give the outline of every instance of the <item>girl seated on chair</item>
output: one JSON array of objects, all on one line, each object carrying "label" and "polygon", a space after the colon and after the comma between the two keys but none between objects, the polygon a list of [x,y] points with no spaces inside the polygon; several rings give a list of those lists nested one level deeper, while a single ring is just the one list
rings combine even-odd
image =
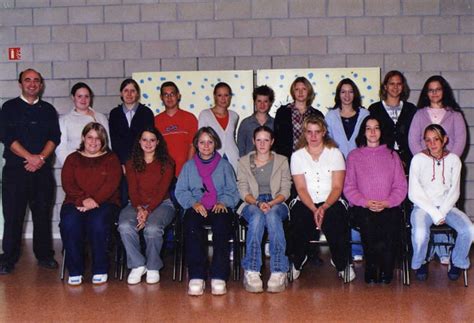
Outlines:
[{"label": "girl seated on chair", "polygon": [[216,151],[221,148],[221,142],[216,132],[210,127],[201,127],[193,138],[193,145],[197,152],[192,159],[185,164],[178,178],[175,191],[176,198],[181,206],[186,209],[184,217],[184,226],[186,259],[190,279],[187,294],[196,296],[203,294],[205,287],[207,255],[205,245],[207,241],[205,237],[203,225],[207,224],[211,225],[212,231],[213,255],[210,270],[212,295],[222,295],[226,293],[226,280],[228,279],[230,262],[229,257],[229,240],[232,232],[233,208],[237,205],[239,198],[234,171],[230,163]]},{"label": "girl seated on chair", "polygon": [[[164,231],[174,218],[175,210],[169,195],[169,188],[174,177],[174,163],[168,153],[165,141],[160,132],[154,128],[147,128],[140,133],[133,146],[131,159],[126,163],[126,174],[129,191],[130,203],[121,211],[118,229],[127,253],[127,264],[131,271],[128,277],[128,284],[137,284],[141,281],[141,277],[146,273],[146,283],[151,284],[159,283],[160,278],[159,271],[163,266],[160,254],[163,243],[163,237]],[[146,247],[145,256],[141,253],[141,249],[139,233],[142,229]]]},{"label": "girl seated on chair", "polygon": [[354,222],[359,227],[366,257],[365,272],[365,279],[366,283],[382,282],[387,284],[391,282],[401,226],[402,215],[400,205],[405,199],[407,192],[407,184],[402,164],[398,155],[391,147],[387,147],[379,119],[373,116],[368,116],[362,122],[356,141],[358,148],[350,152],[346,164],[347,168],[344,186],[344,194],[350,204]]},{"label": "girl seated on chair", "polygon": [[92,122],[86,125],[83,130],[81,143],[79,149],[67,156],[61,173],[62,185],[66,195],[60,213],[60,230],[66,254],[66,264],[69,274],[68,285],[80,285],[83,279],[84,271],[84,236],[87,235],[92,251],[92,284],[101,284],[107,282],[108,276],[108,262],[107,248],[112,218],[119,205],[119,194],[118,190],[121,174],[120,162],[115,154],[108,149],[106,129],[100,123]]},{"label": "girl seated on chair", "polygon": [[325,234],[334,263],[340,277],[345,281],[351,281],[356,277],[352,265],[345,271],[348,260],[348,244],[349,240],[347,212],[346,207],[341,200],[345,174],[345,165],[344,158],[334,142],[328,135],[327,125],[323,119],[315,116],[308,116],[303,123],[302,134],[299,144],[300,149],[294,152],[291,158],[291,171],[298,195],[297,200],[291,210],[291,242],[290,254],[293,258],[293,265],[292,270],[293,278],[297,279],[303,266],[307,259],[306,251],[308,242],[315,236],[316,230],[322,230]]},{"label": "girl seated on chair", "polygon": [[458,156],[446,149],[448,137],[443,127],[437,124],[431,124],[424,129],[424,141],[427,148],[414,156],[410,167],[409,186],[409,199],[413,202],[414,206],[411,216],[413,253],[412,267],[416,272],[416,279],[421,280],[426,280],[428,276],[428,264],[426,260],[427,252],[430,236],[430,229],[431,225],[447,224],[457,232],[455,245],[451,255],[448,276],[450,280],[458,280],[462,269],[470,268],[469,253],[474,234],[474,226],[466,214],[454,206],[460,196],[460,180],[462,164]]},{"label": "girl seated on chair", "polygon": [[265,228],[267,228],[270,244],[270,268],[271,274],[267,287],[267,292],[280,292],[284,290],[287,284],[288,259],[286,255],[286,242],[282,222],[288,218],[288,208],[284,202],[290,196],[291,176],[287,158],[271,151],[274,140],[272,130],[266,126],[258,126],[253,133],[253,142],[256,149],[240,159],[238,170],[238,187],[243,203],[242,217],[248,222],[248,231],[246,237],[246,253],[242,263],[245,271],[243,284],[248,292],[263,292],[263,284],[260,278],[260,272],[262,264],[261,245]]}]

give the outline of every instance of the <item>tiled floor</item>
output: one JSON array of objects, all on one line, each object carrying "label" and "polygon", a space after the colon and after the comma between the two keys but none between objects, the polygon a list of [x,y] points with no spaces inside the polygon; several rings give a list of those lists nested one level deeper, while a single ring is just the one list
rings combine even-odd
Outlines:
[{"label": "tiled floor", "polygon": [[[106,285],[95,287],[90,282],[90,277],[81,287],[70,287],[59,279],[59,273],[37,267],[31,248],[31,242],[27,241],[22,258],[13,274],[0,277],[0,322],[64,322],[79,321],[102,322],[166,322],[170,321],[185,322],[311,322],[321,321],[332,322],[474,322],[474,277],[469,288],[464,287],[462,281],[452,282],[446,277],[447,267],[437,264],[430,265],[430,276],[427,282],[412,281],[411,287],[403,286],[398,278],[390,285],[366,285],[363,280],[363,268],[361,264],[356,265],[357,278],[354,282],[344,285],[336,276],[334,268],[330,266],[327,252],[323,250],[324,265],[317,266],[309,262],[305,267],[299,280],[292,283],[285,292],[278,294],[252,294],[245,292],[240,282],[229,282],[227,295],[218,297],[210,295],[209,287],[203,297],[190,297],[186,294],[187,282],[178,283],[171,280],[172,256],[165,259],[167,266],[162,272],[162,281],[156,285],[141,284],[129,287],[125,281],[111,279]],[[57,251],[61,247],[57,241]],[[268,280],[268,272],[263,277]],[[57,261],[61,258],[58,252]]]}]

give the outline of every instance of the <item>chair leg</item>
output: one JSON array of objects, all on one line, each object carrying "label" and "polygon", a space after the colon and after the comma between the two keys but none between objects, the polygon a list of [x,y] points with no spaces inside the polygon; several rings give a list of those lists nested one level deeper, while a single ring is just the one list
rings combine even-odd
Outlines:
[{"label": "chair leg", "polygon": [[468,287],[468,269],[464,269],[463,272],[464,282],[464,286],[467,287]]},{"label": "chair leg", "polygon": [[63,253],[62,263],[61,261],[60,278],[62,280],[64,280],[65,276],[66,266],[65,268],[66,255],[66,251],[63,247],[62,255]]}]

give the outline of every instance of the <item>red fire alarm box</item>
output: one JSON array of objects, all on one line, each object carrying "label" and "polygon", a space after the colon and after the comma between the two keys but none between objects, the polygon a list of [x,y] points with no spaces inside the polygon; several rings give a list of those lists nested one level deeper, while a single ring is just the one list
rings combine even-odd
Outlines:
[{"label": "red fire alarm box", "polygon": [[15,48],[8,48],[8,56],[9,60],[21,60],[21,48],[19,47]]}]

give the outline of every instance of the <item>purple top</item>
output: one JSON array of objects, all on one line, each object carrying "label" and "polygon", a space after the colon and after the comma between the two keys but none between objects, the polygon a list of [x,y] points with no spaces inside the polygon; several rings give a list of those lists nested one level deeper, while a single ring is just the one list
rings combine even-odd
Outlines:
[{"label": "purple top", "polygon": [[364,147],[355,149],[349,153],[346,164],[346,174],[344,186],[344,195],[352,205],[366,207],[368,200],[388,201],[390,207],[394,207],[400,205],[406,197],[407,191],[407,183],[402,164],[400,159],[397,153],[387,148],[385,144],[374,148]]},{"label": "purple top", "polygon": [[[449,139],[448,140],[447,149],[459,157],[462,155],[466,145],[466,123],[461,113],[453,110],[450,108],[446,108],[446,113],[440,123],[446,132]],[[426,148],[424,141],[424,130],[428,125],[433,124],[428,113],[428,109],[427,107],[417,111],[410,126],[409,133],[409,148],[413,155],[417,154]]]}]

